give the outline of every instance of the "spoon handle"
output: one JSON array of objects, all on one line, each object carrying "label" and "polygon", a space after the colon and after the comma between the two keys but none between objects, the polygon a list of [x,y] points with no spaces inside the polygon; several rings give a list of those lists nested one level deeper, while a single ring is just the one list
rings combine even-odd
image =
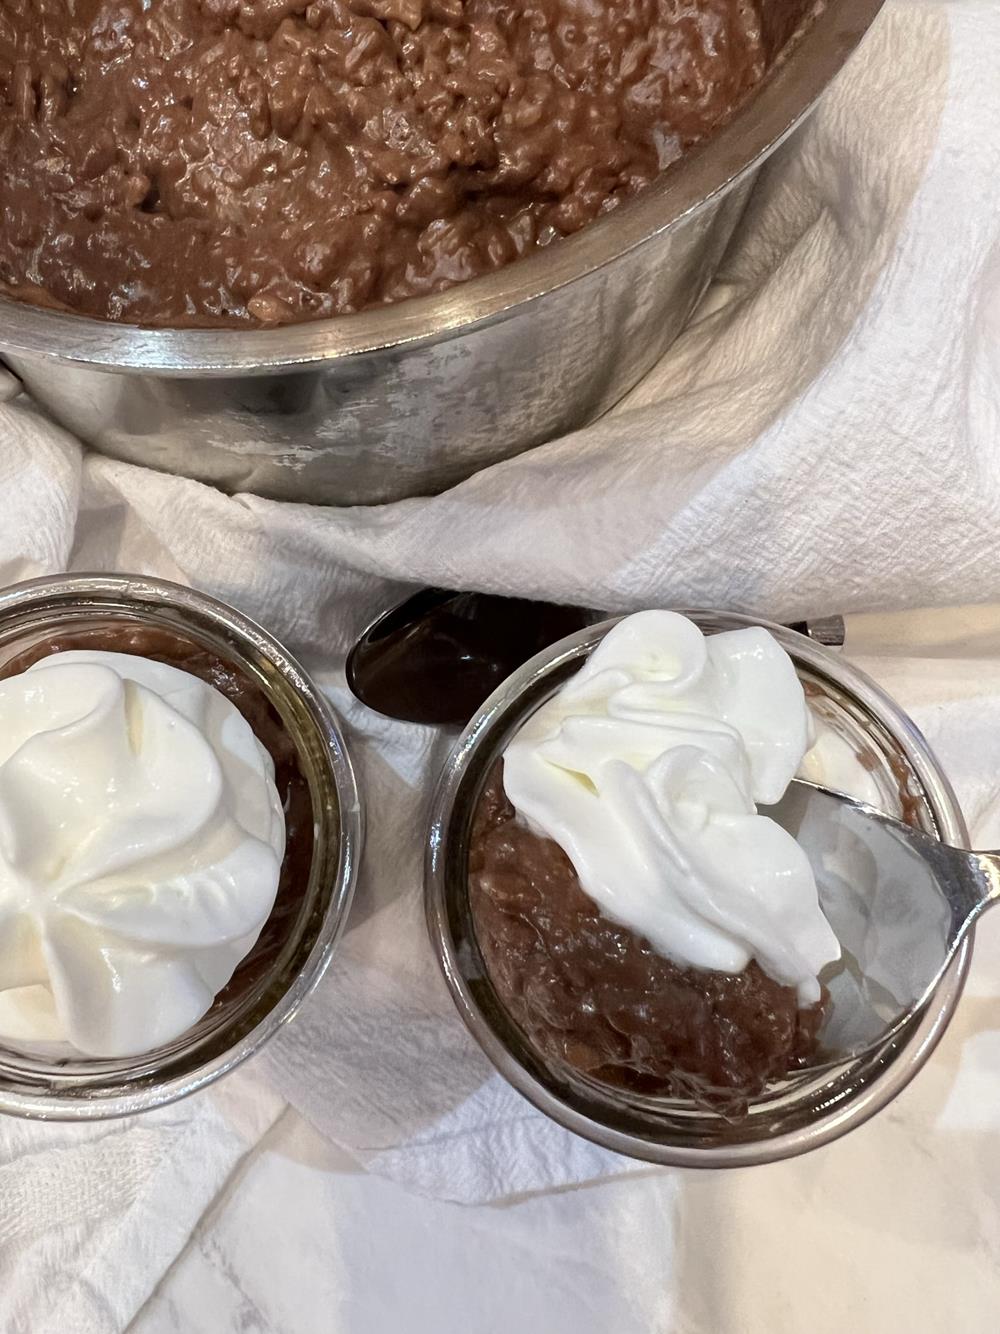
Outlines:
[{"label": "spoon handle", "polygon": [[978,902],[973,908],[973,916],[978,916],[990,906],[1000,900],[1000,850],[991,852],[976,852],[969,855],[978,867],[982,891]]},{"label": "spoon handle", "polygon": [[962,863],[949,859],[949,865],[942,868],[941,885],[952,911],[952,937],[955,946],[988,908],[1000,900],[1000,852],[963,852]]}]

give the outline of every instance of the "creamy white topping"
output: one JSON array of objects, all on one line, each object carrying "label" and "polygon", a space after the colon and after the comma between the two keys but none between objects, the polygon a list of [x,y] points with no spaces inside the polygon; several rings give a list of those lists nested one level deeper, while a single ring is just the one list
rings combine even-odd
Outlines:
[{"label": "creamy white topping", "polygon": [[559,843],[572,861],[582,886],[608,916],[645,936],[661,953],[685,965],[738,973],[754,958],[777,981],[797,987],[801,1004],[819,999],[818,972],[840,955],[839,945],[820,908],[810,863],[794,838],[755,808],[779,801],[810,745],[810,713],[791,659],[766,630],[757,627],[705,637],[691,621],[674,613],[650,610],[624,619],[606,636],[577,675],[532,716],[509,745],[504,758],[504,788],[516,811],[534,830]]},{"label": "creamy white topping", "polygon": [[254,943],[274,904],[284,849],[284,818],[274,785],[272,760],[234,705],[210,685],[179,669],[132,655],[76,650],[53,655],[0,685],[0,1037],[16,1043],[61,1043],[89,1056],[122,1057],[144,1053],[181,1035],[204,1015]]}]

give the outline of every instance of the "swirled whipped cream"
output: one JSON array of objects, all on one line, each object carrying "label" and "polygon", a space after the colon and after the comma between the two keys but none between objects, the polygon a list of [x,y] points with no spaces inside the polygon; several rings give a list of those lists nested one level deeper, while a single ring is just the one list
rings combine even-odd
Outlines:
[{"label": "swirled whipped cream", "polygon": [[71,651],[54,654],[0,685],[0,1038],[16,1044],[57,1043],[96,1058],[143,1054],[177,1037],[201,1019],[254,943],[275,901],[286,833],[270,757],[236,707],[213,687],[182,670],[137,656],[99,651]]},{"label": "swirled whipped cream", "polygon": [[646,937],[658,951],[682,965],[737,973],[754,958],[773,979],[797,989],[801,1005],[820,999],[819,972],[841,954],[838,942],[819,905],[815,880],[806,855],[794,838],[756,808],[779,801],[811,744],[810,714],[791,659],[765,629],[755,627],[706,637],[691,620],[672,612],[648,611],[628,617],[611,630],[578,673],[521,728],[504,753],[504,789],[520,818],[566,851],[584,889],[607,916]]}]

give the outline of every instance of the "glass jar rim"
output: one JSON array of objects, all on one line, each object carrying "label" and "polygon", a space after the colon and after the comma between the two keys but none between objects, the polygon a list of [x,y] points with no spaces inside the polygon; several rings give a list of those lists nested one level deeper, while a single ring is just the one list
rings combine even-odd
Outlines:
[{"label": "glass jar rim", "polygon": [[[468,723],[444,767],[433,799],[425,868],[425,908],[432,944],[461,1019],[496,1069],[539,1110],[572,1131],[608,1149],[648,1161],[675,1166],[730,1167],[787,1159],[832,1141],[869,1118],[895,1097],[928,1059],[947,1027],[962,991],[971,958],[972,938],[966,941],[925,1010],[859,1072],[861,1087],[830,1099],[807,1124],[739,1142],[677,1143],[629,1125],[627,1119],[612,1115],[602,1119],[563,1083],[539,1073],[544,1061],[525,1057],[529,1045],[522,1040],[519,1053],[508,1038],[514,1021],[496,1022],[501,1003],[484,1004],[482,998],[493,993],[487,976],[469,983],[469,940],[456,938],[453,920],[456,899],[467,898],[467,879],[461,854],[476,799],[465,805],[467,785],[491,766],[514,731],[569,676],[610,629],[623,618],[614,617],[585,628],[543,651],[504,681]],[[915,723],[874,681],[837,652],[787,628],[753,616],[705,609],[681,610],[708,633],[754,625],[768,629],[801,667],[851,699],[904,757],[919,784],[938,838],[967,848],[968,832],[953,789]]]},{"label": "glass jar rim", "polygon": [[[150,576],[95,573],[43,576],[0,589],[0,639],[13,637],[19,628],[42,629],[48,616],[53,631],[70,619],[122,617],[152,626],[181,623],[194,641],[217,633],[238,667],[248,672],[268,703],[276,708],[300,758],[313,802],[315,840],[309,880],[329,882],[330,890],[307,953],[274,1001],[225,1049],[165,1079],[156,1077],[156,1052],[132,1062],[65,1062],[68,1073],[56,1091],[43,1092],[9,1077],[0,1058],[0,1111],[31,1119],[62,1120],[109,1119],[161,1107],[207,1086],[254,1055],[297,1011],[324,974],[346,922],[357,879],[363,839],[363,814],[355,773],[337,717],[316,684],[279,641],[255,621],[228,604],[195,589]],[[308,742],[310,764],[320,765],[334,800],[317,803],[305,757]],[[296,732],[282,703],[296,700]],[[107,1068],[109,1081],[103,1089],[97,1073]],[[184,1035],[167,1050],[181,1050]]]}]

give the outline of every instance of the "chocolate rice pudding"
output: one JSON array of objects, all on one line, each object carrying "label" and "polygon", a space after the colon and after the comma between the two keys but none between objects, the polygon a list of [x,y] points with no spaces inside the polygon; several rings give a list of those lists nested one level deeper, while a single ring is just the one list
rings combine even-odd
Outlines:
[{"label": "chocolate rice pudding", "polygon": [[280,324],[336,315],[439,290],[505,265],[614,209],[725,119],[760,79],[766,63],[760,16],[751,0],[159,0],[0,0],[0,289],[22,299],[105,319],[160,326]]},{"label": "chocolate rice pudding", "polygon": [[776,982],[754,962],[737,974],[681,967],[661,955],[641,936],[606,917],[582,888],[569,858],[556,843],[539,836],[518,821],[503,788],[501,762],[491,771],[473,821],[469,857],[470,908],[479,947],[498,999],[544,1058],[566,1064],[601,1082],[645,1094],[683,1098],[734,1116],[768,1085],[807,1063],[815,1050],[825,1002],[800,1009],[796,989]]}]

